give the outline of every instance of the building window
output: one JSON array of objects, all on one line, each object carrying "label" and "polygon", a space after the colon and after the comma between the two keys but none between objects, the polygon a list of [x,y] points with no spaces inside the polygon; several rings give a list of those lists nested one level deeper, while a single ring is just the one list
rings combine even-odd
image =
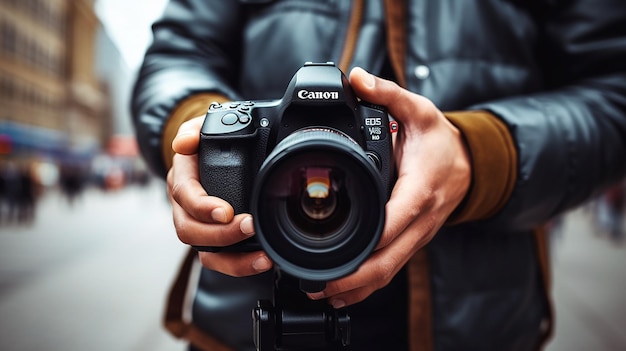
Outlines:
[{"label": "building window", "polygon": [[2,33],[2,51],[11,55],[15,55],[17,48],[17,34],[14,26],[10,24],[5,22],[4,27]]}]

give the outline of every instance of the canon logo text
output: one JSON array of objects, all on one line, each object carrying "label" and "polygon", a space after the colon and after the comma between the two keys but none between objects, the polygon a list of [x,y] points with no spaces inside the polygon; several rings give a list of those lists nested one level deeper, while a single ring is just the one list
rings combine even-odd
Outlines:
[{"label": "canon logo text", "polygon": [[306,100],[339,100],[339,92],[319,91],[308,91],[303,89],[303,90],[298,91],[297,95],[299,99]]}]

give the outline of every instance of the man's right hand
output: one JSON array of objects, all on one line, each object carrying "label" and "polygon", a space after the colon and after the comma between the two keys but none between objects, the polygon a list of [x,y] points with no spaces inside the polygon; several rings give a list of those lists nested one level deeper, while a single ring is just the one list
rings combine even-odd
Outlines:
[{"label": "man's right hand", "polygon": [[[204,116],[189,120],[181,125],[172,143],[172,147],[175,152],[173,159],[172,166],[167,175],[168,196],[172,206],[174,224],[179,240],[188,245],[201,246],[228,246],[248,238],[255,234],[251,214],[239,214],[235,215],[232,206],[224,200],[207,194],[200,183],[197,152],[199,143],[199,136]],[[231,276],[242,277],[261,273],[271,269],[272,263],[263,251],[241,253],[221,253],[199,252],[199,259],[205,268],[217,271]]]}]

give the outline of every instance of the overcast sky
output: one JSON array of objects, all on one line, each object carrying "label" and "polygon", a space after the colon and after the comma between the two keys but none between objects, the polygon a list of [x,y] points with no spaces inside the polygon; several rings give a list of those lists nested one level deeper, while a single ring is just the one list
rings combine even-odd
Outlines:
[{"label": "overcast sky", "polygon": [[137,69],[141,63],[146,48],[152,40],[150,26],[154,20],[160,16],[168,0],[95,0],[95,9],[104,26],[111,38],[117,45],[122,55],[132,70]]}]

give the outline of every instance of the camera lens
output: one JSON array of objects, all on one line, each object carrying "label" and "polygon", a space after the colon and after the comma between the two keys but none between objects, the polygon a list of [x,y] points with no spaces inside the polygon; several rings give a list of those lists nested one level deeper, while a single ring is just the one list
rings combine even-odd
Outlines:
[{"label": "camera lens", "polygon": [[342,132],[327,128],[308,128],[294,132],[279,143],[262,165],[253,188],[251,210],[255,220],[256,235],[263,248],[274,262],[284,271],[299,278],[315,281],[325,281],[338,278],[354,271],[367,258],[378,242],[384,223],[384,208],[386,200],[381,179],[376,167],[357,143]]}]

